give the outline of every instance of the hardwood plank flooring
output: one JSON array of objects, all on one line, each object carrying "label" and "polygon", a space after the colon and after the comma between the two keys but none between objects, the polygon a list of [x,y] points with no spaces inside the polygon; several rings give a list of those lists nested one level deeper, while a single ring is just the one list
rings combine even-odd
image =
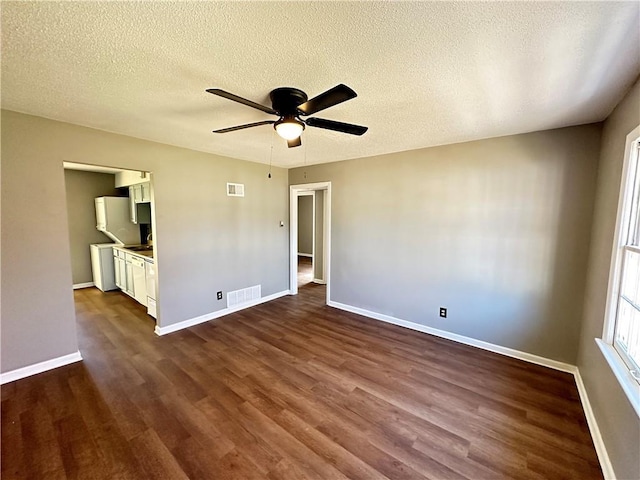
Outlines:
[{"label": "hardwood plank flooring", "polygon": [[2,479],[296,479],[602,479],[602,475],[574,381],[570,375],[334,309],[324,305],[325,287],[311,283],[300,288],[299,296],[286,297],[160,338],[153,333],[154,323],[143,307],[120,292],[103,293],[93,288],[75,291],[79,341],[84,361],[2,386]]}]

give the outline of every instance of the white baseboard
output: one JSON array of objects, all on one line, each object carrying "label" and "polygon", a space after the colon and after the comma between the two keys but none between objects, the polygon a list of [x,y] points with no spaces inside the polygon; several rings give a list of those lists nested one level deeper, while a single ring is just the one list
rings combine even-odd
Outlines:
[{"label": "white baseboard", "polygon": [[230,308],[229,307],[213,312],[180,322],[164,327],[156,326],[155,331],[156,335],[161,336],[215,319],[238,311],[271,301],[291,293],[290,290],[286,290],[270,295],[239,305],[234,306]]},{"label": "white baseboard", "polygon": [[588,395],[579,371],[576,367],[575,378],[577,387],[587,422],[604,477],[607,480],[615,480],[616,478],[608,453],[600,432],[596,419],[589,401]]},{"label": "white baseboard", "polygon": [[370,318],[454,341],[532,363],[573,374],[575,379],[578,391],[588,425],[604,477],[608,480],[615,480],[615,474],[588,398],[588,396],[577,366],[486,342],[404,320],[333,301],[329,301],[327,305],[343,310]]},{"label": "white baseboard", "polygon": [[83,283],[73,284],[73,288],[74,290],[79,289],[87,288],[96,286],[95,285],[94,282],[87,282]]},{"label": "white baseboard", "polygon": [[314,283],[324,285],[326,284],[326,281],[321,279],[317,279],[315,278],[311,281]]},{"label": "white baseboard", "polygon": [[409,321],[359,308],[333,301],[329,301],[327,305],[343,310],[358,314],[367,317],[436,336],[504,355],[569,373],[575,373],[576,367],[573,365],[524,352],[460,335]]},{"label": "white baseboard", "polygon": [[78,350],[77,352],[41,362],[0,374],[0,384],[11,382],[34,375],[63,366],[83,360],[79,351]]},{"label": "white baseboard", "polygon": [[303,257],[307,257],[311,258],[314,256],[311,254],[303,253],[299,253],[296,255]]}]

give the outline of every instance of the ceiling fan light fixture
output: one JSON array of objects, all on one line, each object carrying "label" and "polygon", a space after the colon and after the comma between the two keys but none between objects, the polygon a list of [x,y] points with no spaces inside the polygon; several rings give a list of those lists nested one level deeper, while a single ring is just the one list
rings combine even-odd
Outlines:
[{"label": "ceiling fan light fixture", "polygon": [[284,118],[277,121],[274,125],[274,127],[279,136],[287,140],[293,140],[299,137],[304,129],[304,123],[301,121],[291,117],[292,118]]},{"label": "ceiling fan light fixture", "polygon": [[332,88],[310,99],[304,91],[290,87],[282,87],[276,88],[269,93],[272,107],[268,107],[217,88],[207,89],[207,92],[276,116],[277,120],[266,120],[214,130],[213,133],[227,133],[268,124],[273,125],[276,132],[279,136],[287,141],[288,149],[302,146],[301,134],[307,126],[359,136],[367,132],[367,127],[363,126],[315,117],[303,119],[299,118],[309,116],[356,97],[356,92],[342,83]]}]

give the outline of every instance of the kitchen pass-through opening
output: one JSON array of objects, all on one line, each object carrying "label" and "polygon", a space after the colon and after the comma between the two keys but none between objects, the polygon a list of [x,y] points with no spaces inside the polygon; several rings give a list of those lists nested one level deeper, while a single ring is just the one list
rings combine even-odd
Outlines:
[{"label": "kitchen pass-through opening", "polygon": [[109,296],[119,291],[148,311],[150,329],[153,333],[157,316],[157,268],[154,243],[154,227],[155,213],[152,173],[114,167],[64,162],[64,169],[73,289],[94,288]]}]

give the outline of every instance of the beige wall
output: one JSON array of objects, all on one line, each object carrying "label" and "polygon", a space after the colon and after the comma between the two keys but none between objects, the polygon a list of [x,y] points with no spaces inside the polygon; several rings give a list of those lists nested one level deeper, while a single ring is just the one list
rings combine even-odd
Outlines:
[{"label": "beige wall", "polygon": [[94,198],[101,196],[119,196],[120,192],[115,187],[115,175],[111,174],[73,170],[64,170],[66,199],[73,285],[81,284],[93,281],[90,251],[90,245],[97,243],[113,243],[111,239],[96,229],[95,203]]},{"label": "beige wall", "polygon": [[[212,155],[2,110],[1,152],[2,156],[1,199],[1,294],[1,369],[5,372],[75,352],[78,348],[76,335],[63,161],[111,166],[153,173],[156,222],[154,231],[158,272],[158,324],[163,327],[226,308],[225,302],[216,300],[216,291],[228,291],[260,284],[264,296],[288,290],[288,230],[278,224],[288,218],[287,171],[273,167],[271,180],[267,178],[268,166]],[[245,183],[245,197],[226,197],[226,182]]]},{"label": "beige wall", "polygon": [[298,253],[312,255],[313,253],[313,195],[303,195],[298,197]]},{"label": "beige wall", "polygon": [[[506,347],[574,364],[577,353],[601,129],[601,125],[587,125],[313,166],[289,170],[289,184],[332,181],[331,300]],[[438,317],[438,307],[448,307],[448,319]]]},{"label": "beige wall", "polygon": [[593,339],[602,337],[605,307],[623,162],[627,134],[640,124],[640,84],[638,81],[604,124],[598,176],[585,300],[579,355],[577,363],[610,458],[618,478],[623,479],[640,478],[640,456],[637,449],[640,444],[640,420],[631,406],[596,344]]}]

